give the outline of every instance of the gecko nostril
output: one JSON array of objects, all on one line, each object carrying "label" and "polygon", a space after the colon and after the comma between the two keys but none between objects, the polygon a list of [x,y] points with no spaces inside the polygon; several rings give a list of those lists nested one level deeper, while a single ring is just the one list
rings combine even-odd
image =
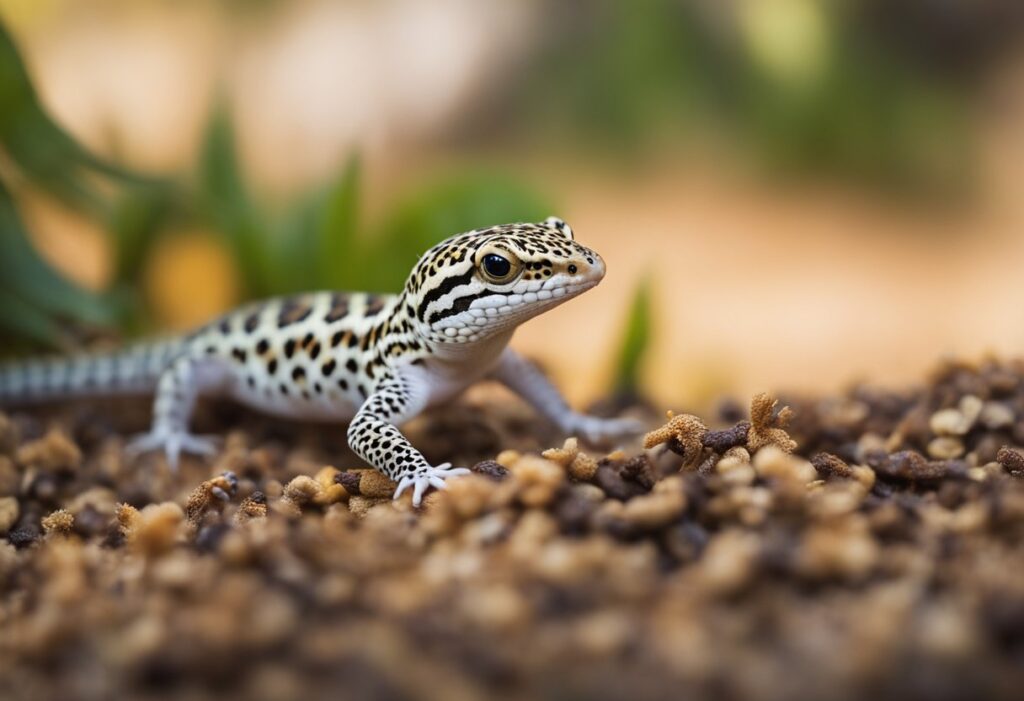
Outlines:
[{"label": "gecko nostril", "polygon": [[567,269],[570,274],[576,274],[578,269],[576,265],[574,264],[570,264]]}]

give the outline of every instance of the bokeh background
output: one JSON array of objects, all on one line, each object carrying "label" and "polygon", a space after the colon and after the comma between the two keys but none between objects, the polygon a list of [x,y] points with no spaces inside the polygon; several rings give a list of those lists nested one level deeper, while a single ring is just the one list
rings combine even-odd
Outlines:
[{"label": "bokeh background", "polygon": [[198,323],[246,298],[320,287],[395,291],[420,251],[447,234],[478,226],[559,214],[607,260],[610,273],[599,289],[524,326],[514,344],[543,361],[576,402],[635,387],[676,408],[763,389],[825,391],[861,378],[896,386],[915,382],[943,355],[1019,354],[1024,345],[1024,64],[1024,5],[1018,0],[644,0],[479,2],[475,0],[0,0],[0,350],[7,355],[42,349],[66,350]]}]

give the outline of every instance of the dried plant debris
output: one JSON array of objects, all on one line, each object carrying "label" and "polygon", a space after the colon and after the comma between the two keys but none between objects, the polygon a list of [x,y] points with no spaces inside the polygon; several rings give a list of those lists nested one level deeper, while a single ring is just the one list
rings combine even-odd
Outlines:
[{"label": "dried plant debris", "polygon": [[777,401],[766,394],[759,394],[752,399],[750,412],[751,416],[750,420],[751,424],[747,436],[747,447],[753,453],[766,446],[772,445],[787,453],[793,452],[798,445],[787,433],[785,429],[791,420],[794,412],[787,406],[776,412]]},{"label": "dried plant debris", "polygon": [[220,509],[236,493],[238,485],[238,478],[233,472],[227,471],[218,476],[202,483],[192,491],[185,505],[185,513],[188,520],[197,525],[210,509]]},{"label": "dried plant debris", "polygon": [[577,439],[573,437],[566,440],[562,448],[558,449],[550,449],[542,453],[542,457],[559,464],[566,470],[572,479],[584,482],[592,481],[595,477],[598,469],[598,461],[584,452],[579,448]]},{"label": "dried plant debris", "polygon": [[476,441],[453,459],[474,468],[414,510],[408,498],[392,501],[394,484],[308,431],[265,433],[258,421],[203,427],[232,434],[212,468],[192,460],[173,473],[156,462],[129,463],[119,455],[120,439],[68,409],[0,415],[0,677],[11,698],[392,698],[427,699],[630,698],[843,699],[866,698],[1016,698],[1024,675],[1024,364],[945,364],[919,390],[891,393],[858,386],[841,396],[812,399],[756,396],[748,408],[731,402],[717,418],[675,413],[638,444],[607,455],[585,453],[575,440],[544,447],[500,397],[478,397],[479,408],[409,428],[435,434],[422,445],[459,449],[461,417],[492,427],[500,452],[482,455]]}]

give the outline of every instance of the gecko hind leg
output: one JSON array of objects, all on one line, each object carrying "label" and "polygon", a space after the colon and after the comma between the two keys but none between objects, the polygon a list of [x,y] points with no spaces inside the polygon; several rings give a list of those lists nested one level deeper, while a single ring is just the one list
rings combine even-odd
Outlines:
[{"label": "gecko hind leg", "polygon": [[176,470],[182,453],[211,456],[217,453],[222,442],[219,436],[203,436],[191,434],[187,427],[196,401],[200,394],[222,385],[228,380],[228,374],[222,366],[205,359],[197,361],[189,357],[182,357],[177,360],[161,375],[154,402],[152,427],[149,432],[135,437],[126,445],[125,450],[130,459],[149,451],[162,450],[170,467]]}]

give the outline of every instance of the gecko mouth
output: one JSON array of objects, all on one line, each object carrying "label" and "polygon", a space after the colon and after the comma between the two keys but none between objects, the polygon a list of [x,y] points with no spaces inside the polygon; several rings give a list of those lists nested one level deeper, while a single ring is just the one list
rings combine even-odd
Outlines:
[{"label": "gecko mouth", "polygon": [[449,338],[468,336],[519,324],[592,288],[600,282],[600,277],[573,281],[567,284],[553,285],[544,285],[531,291],[507,294],[502,297],[495,295],[473,300],[465,310],[472,319],[467,319],[462,315],[454,315],[442,321],[437,325],[436,330]]}]

